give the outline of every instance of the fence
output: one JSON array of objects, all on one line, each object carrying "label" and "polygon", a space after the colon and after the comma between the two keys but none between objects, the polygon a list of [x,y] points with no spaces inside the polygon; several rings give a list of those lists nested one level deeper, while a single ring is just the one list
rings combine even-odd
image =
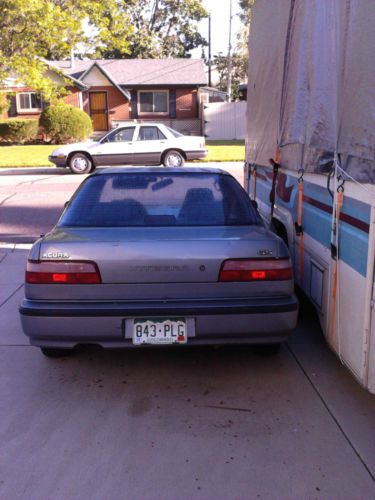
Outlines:
[{"label": "fence", "polygon": [[244,100],[237,102],[232,102],[212,103],[204,104],[202,117],[203,123],[204,134],[208,140],[222,140],[245,139],[246,133],[246,114],[247,104]]}]

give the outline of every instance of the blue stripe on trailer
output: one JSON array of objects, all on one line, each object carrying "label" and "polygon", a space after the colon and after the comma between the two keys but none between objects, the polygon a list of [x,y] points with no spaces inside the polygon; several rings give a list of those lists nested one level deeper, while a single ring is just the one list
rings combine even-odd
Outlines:
[{"label": "blue stripe on trailer", "polygon": [[[344,203],[340,225],[339,238],[339,249],[340,257],[343,261],[362,275],[366,276],[368,250],[368,230],[372,208],[366,203],[344,196]],[[329,249],[331,241],[332,200],[326,188],[304,180],[303,225],[304,232]],[[277,187],[277,205],[285,207],[292,213],[293,221],[297,221],[297,197],[298,193],[296,177],[287,175],[280,171],[283,176]],[[270,205],[269,198],[272,178],[270,174],[271,170],[257,165],[257,198],[267,205]]]}]

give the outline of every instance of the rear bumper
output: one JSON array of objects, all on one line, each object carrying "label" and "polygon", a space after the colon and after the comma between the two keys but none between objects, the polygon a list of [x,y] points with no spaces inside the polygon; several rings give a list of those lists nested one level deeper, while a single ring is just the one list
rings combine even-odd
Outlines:
[{"label": "rear bumper", "polygon": [[66,160],[67,162],[67,158],[65,156],[64,158],[60,157],[53,156],[49,156],[48,159],[51,163],[54,163],[56,167],[66,167],[67,165]]},{"label": "rear bumper", "polygon": [[58,303],[24,300],[19,309],[24,332],[29,337],[32,344],[40,346],[73,347],[78,344],[96,344],[106,347],[132,347],[132,334],[130,330],[131,320],[137,317],[171,317],[182,316],[190,319],[190,323],[194,325],[188,338],[188,344],[262,343],[283,341],[296,326],[298,311],[298,302],[295,296],[267,300],[257,299],[182,301],[107,303]]},{"label": "rear bumper", "polygon": [[206,148],[205,150],[191,151],[187,151],[186,154],[186,158],[188,161],[192,160],[196,160],[204,158],[208,155],[208,151]]}]

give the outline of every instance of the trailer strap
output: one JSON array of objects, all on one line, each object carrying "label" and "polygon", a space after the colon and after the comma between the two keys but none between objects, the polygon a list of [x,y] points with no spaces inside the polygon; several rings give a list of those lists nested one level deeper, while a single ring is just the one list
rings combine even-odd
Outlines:
[{"label": "trailer strap", "polygon": [[333,231],[334,243],[331,243],[331,255],[334,260],[334,265],[332,283],[332,302],[330,320],[330,325],[329,338],[332,343],[334,337],[336,317],[337,301],[338,278],[339,268],[338,234],[341,212],[343,204],[344,190],[344,180],[340,176],[340,182],[337,188],[337,194],[335,207]]},{"label": "trailer strap", "polygon": [[[274,209],[276,194],[276,184],[278,173],[278,171],[280,167],[280,163],[273,159],[269,159],[269,163],[272,165],[273,169],[272,185],[269,197],[269,199],[271,206],[271,219],[273,216]],[[278,155],[276,155],[277,159]]]},{"label": "trailer strap", "polygon": [[303,233],[302,220],[303,198],[303,179],[304,171],[305,170],[301,169],[297,172],[299,173],[298,184],[298,212],[297,221],[295,224],[295,231],[298,238],[298,274],[301,286],[302,285],[303,275]]},{"label": "trailer strap", "polygon": [[252,192],[253,200],[256,200],[256,190],[257,172],[255,165],[252,170]]}]

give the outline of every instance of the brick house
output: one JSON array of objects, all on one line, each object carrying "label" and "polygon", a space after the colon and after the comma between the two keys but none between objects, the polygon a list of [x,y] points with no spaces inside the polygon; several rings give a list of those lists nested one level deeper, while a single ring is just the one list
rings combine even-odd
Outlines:
[{"label": "brick house", "polygon": [[[56,61],[48,62],[50,78],[62,80],[58,72],[62,72],[69,81],[68,89],[70,93],[65,99],[66,102],[82,109],[91,116],[95,133],[105,131],[121,123],[132,120],[145,121],[150,120],[162,122],[184,133],[201,134],[200,106],[198,93],[200,88],[206,85],[206,77],[203,59],[122,59],[120,60]],[[15,87],[8,83],[8,87],[13,93],[8,110],[4,113],[3,118],[14,117],[38,117],[44,105],[39,95],[31,89]]]}]

